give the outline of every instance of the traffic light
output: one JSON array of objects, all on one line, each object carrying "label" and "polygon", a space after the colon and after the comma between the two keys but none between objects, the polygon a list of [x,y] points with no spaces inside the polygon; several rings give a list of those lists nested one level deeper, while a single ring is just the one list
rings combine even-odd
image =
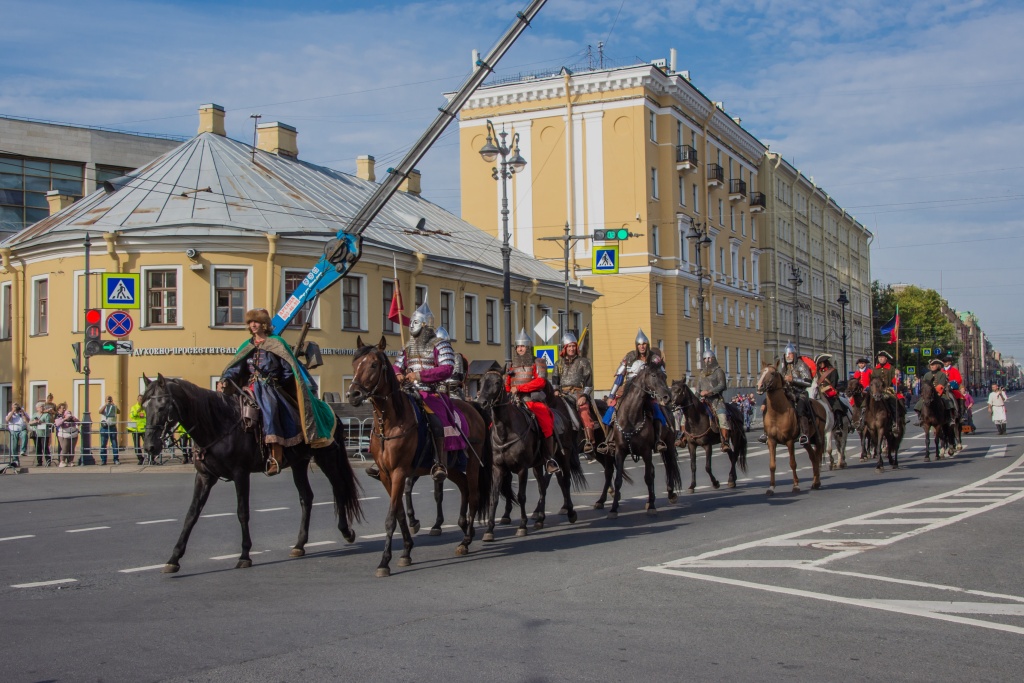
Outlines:
[{"label": "traffic light", "polygon": [[76,342],[71,345],[74,352],[74,355],[72,359],[73,366],[76,373],[81,373],[82,351],[82,342]]},{"label": "traffic light", "polygon": [[85,356],[89,357],[93,355],[98,355],[102,353],[100,339],[102,331],[101,325],[102,319],[102,309],[87,309],[85,315]]},{"label": "traffic light", "polygon": [[595,230],[592,236],[592,240],[603,241],[615,241],[628,239],[631,236],[629,230],[625,228],[608,228],[604,229]]}]

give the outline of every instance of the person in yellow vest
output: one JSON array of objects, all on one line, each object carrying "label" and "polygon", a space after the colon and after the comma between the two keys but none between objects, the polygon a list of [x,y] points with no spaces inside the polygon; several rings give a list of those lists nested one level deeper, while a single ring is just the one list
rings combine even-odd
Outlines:
[{"label": "person in yellow vest", "polygon": [[132,436],[133,445],[134,451],[140,465],[144,464],[144,455],[140,445],[146,426],[146,412],[142,404],[143,396],[139,395],[136,402],[131,408],[129,414],[127,430]]}]

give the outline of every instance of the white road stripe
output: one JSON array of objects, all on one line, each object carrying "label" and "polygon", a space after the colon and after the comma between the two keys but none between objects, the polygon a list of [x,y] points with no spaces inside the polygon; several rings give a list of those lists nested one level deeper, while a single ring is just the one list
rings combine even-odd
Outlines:
[{"label": "white road stripe", "polygon": [[319,502],[313,503],[313,507],[314,506],[332,505],[334,501],[325,501],[323,502]]},{"label": "white road stripe", "polygon": [[909,525],[928,524],[940,521],[945,518],[891,518],[889,519],[874,519],[854,520],[844,523],[848,525]]},{"label": "white road stripe", "polygon": [[328,540],[329,541],[324,541],[308,543],[306,544],[305,548],[312,547],[328,545],[333,544],[337,542]]},{"label": "white road stripe", "polygon": [[224,513],[220,513],[206,514],[200,516],[203,518],[212,518],[228,516],[234,516],[238,513],[232,512],[228,512]]},{"label": "white road stripe", "polygon": [[[212,557],[209,559],[218,561],[238,558],[241,554],[237,552],[235,553]],[[262,554],[268,551],[250,551],[250,555],[255,555]]]},{"label": "white road stripe", "polygon": [[161,519],[159,520],[155,520],[136,522],[137,525],[142,525],[157,524],[162,523],[175,522],[175,519]]},{"label": "white road stripe", "polygon": [[67,579],[45,581],[11,585],[12,588],[31,588],[78,582],[76,579],[69,578]]},{"label": "white road stripe", "polygon": [[379,496],[371,496],[369,497],[362,497],[357,500],[361,501],[375,500],[379,499]]},{"label": "white road stripe", "polygon": [[258,509],[254,512],[267,512],[287,510],[290,508],[286,507],[275,507],[273,508]]},{"label": "white road stripe", "polygon": [[131,573],[161,569],[166,565],[163,564],[159,564],[157,565],[153,565],[141,567],[131,568],[120,570],[119,569],[119,573]]},{"label": "white road stripe", "polygon": [[36,537],[33,535],[21,535],[19,536],[14,536],[10,537],[0,538],[0,542],[5,541],[16,540]]},{"label": "white road stripe", "polygon": [[1005,457],[1007,454],[1007,447],[1004,443],[1003,445],[994,445],[990,446],[987,453],[984,457],[987,458],[994,458]]},{"label": "white road stripe", "polygon": [[84,528],[78,529],[66,530],[66,533],[76,533],[93,531],[97,530],[101,530],[110,529],[110,526],[100,526],[98,527]]}]

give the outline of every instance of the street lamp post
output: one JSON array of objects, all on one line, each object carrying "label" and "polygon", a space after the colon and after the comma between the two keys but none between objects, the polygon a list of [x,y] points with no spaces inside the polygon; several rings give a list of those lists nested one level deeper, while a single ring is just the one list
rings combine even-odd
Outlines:
[{"label": "street lamp post", "polygon": [[843,350],[843,375],[844,379],[848,378],[847,351],[847,333],[845,313],[845,308],[850,302],[847,296],[846,290],[840,289],[839,296],[837,300],[841,307],[842,342]]},{"label": "street lamp post", "polygon": [[793,285],[794,308],[794,314],[796,338],[795,345],[798,357],[800,354],[800,326],[799,313],[800,307],[798,297],[798,287],[803,284],[799,268],[791,265],[791,275],[788,281]]},{"label": "street lamp post", "polygon": [[692,223],[690,231],[686,234],[686,238],[693,241],[695,246],[695,255],[698,280],[698,321],[699,331],[698,366],[702,364],[705,348],[704,311],[704,292],[703,285],[704,273],[701,261],[702,246],[713,242],[708,236],[705,224]]},{"label": "street lamp post", "polygon": [[[485,162],[492,163],[501,157],[500,165],[492,167],[492,178],[500,180],[502,193],[501,212],[503,236],[502,250],[503,270],[503,299],[505,335],[505,362],[506,368],[511,365],[512,355],[512,338],[515,333],[512,329],[511,306],[510,264],[511,249],[508,220],[509,212],[508,208],[507,181],[514,173],[521,172],[528,163],[519,153],[519,133],[512,135],[511,145],[506,144],[507,133],[503,130],[497,134],[491,120],[486,120],[487,133],[486,144],[478,151]],[[498,145],[494,144],[495,138],[500,138]]]},{"label": "street lamp post", "polygon": [[[81,455],[83,464],[92,465],[91,441],[92,419],[90,409],[90,358],[87,354],[84,358],[84,377],[85,387],[83,399],[83,412],[81,416]],[[91,237],[90,233],[86,232],[84,243],[84,292],[85,308],[88,309],[90,304],[90,263]]]}]

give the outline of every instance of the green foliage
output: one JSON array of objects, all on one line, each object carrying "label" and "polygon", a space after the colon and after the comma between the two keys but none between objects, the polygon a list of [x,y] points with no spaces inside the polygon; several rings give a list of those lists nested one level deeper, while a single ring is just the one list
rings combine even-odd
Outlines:
[{"label": "green foliage", "polygon": [[899,337],[902,357],[908,357],[911,347],[930,346],[954,351],[958,349],[954,326],[942,312],[943,300],[937,291],[910,285],[895,294],[891,286],[874,281],[872,285],[872,291],[874,334],[876,350],[886,349],[895,354],[895,350],[889,343],[889,335],[880,335],[879,329],[895,316],[897,304],[901,321]]}]

